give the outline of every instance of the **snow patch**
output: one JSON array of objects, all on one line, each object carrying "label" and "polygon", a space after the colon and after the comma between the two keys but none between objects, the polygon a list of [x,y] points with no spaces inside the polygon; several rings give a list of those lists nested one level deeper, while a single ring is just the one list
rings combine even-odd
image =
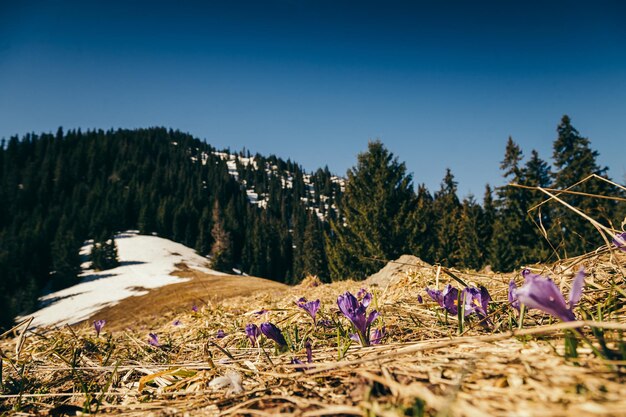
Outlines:
[{"label": "snow patch", "polygon": [[[199,255],[193,250],[181,244],[155,236],[139,235],[137,231],[129,231],[116,235],[120,267],[103,271],[88,270],[89,262],[85,263],[81,266],[83,270],[80,275],[82,282],[73,286],[41,297],[42,308],[27,316],[17,318],[18,322],[30,316],[34,318],[32,327],[72,324],[85,320],[104,307],[114,305],[127,297],[147,294],[150,289],[189,280],[169,275],[180,267],[175,266],[183,263],[188,267],[211,275],[229,275],[207,268],[207,259]],[[87,256],[91,252],[92,242],[88,241],[81,249],[81,255]]]}]

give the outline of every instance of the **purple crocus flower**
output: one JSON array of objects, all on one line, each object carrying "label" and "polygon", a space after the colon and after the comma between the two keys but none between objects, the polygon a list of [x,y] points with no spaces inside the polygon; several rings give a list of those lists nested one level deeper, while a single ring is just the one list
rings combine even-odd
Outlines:
[{"label": "purple crocus flower", "polygon": [[423,297],[419,294],[418,293],[417,299],[419,303],[423,303]]},{"label": "purple crocus flower", "polygon": [[456,315],[458,311],[458,298],[459,292],[457,288],[453,287],[449,284],[443,289],[443,306],[451,315]]},{"label": "purple crocus flower", "polygon": [[626,252],[626,232],[622,232],[624,233],[618,234],[613,238],[613,244],[620,250]]},{"label": "purple crocus flower", "polygon": [[272,323],[267,322],[260,325],[260,330],[267,338],[271,339],[281,348],[287,347],[287,343],[280,329]]},{"label": "purple crocus flower", "polygon": [[220,339],[225,337],[226,335],[227,334],[223,331],[225,330],[219,329],[216,334],[216,338],[218,338]]},{"label": "purple crocus flower", "polygon": [[487,289],[483,286],[479,287],[481,288],[471,287],[464,288],[462,292],[462,297],[464,301],[464,315],[467,316],[473,313],[477,313],[480,317],[487,317],[488,313],[488,305],[491,299]]},{"label": "purple crocus flower", "polygon": [[372,323],[380,314],[375,310],[368,315],[366,310],[371,298],[366,301],[367,295],[363,297],[363,302],[359,302],[355,296],[349,292],[346,292],[338,297],[337,302],[340,311],[350,320],[357,332],[357,335],[362,346],[369,346],[370,342],[369,337],[369,328]]},{"label": "purple crocus flower", "polygon": [[457,314],[458,308],[458,289],[454,288],[449,284],[447,284],[443,291],[426,288],[427,294],[443,308],[447,310],[449,313],[454,315]]},{"label": "purple crocus flower", "polygon": [[444,307],[443,300],[443,294],[441,290],[429,289],[431,288],[426,288],[425,290],[427,294],[443,308]]},{"label": "purple crocus flower", "polygon": [[515,309],[519,312],[520,310],[520,302],[518,298],[516,293],[517,287],[514,280],[511,280],[509,284],[508,297],[509,304]]},{"label": "purple crocus flower", "polygon": [[245,331],[253,347],[254,346],[255,346],[257,342],[257,338],[261,335],[261,332],[259,328],[256,324],[247,324],[245,328]]},{"label": "purple crocus flower", "polygon": [[382,339],[386,336],[386,329],[384,325],[382,328],[378,328],[373,331],[371,338],[371,344],[374,345],[380,344],[382,343]]},{"label": "purple crocus flower", "polygon": [[316,314],[320,307],[320,300],[318,299],[314,301],[308,301],[305,297],[301,297],[296,303],[298,307],[306,311],[312,318],[316,325]]},{"label": "purple crocus flower", "polygon": [[106,323],[106,320],[100,319],[102,320],[97,320],[93,322],[94,327],[96,334],[97,337],[99,337],[99,335],[102,329]]},{"label": "purple crocus flower", "polygon": [[198,307],[195,305],[194,304],[191,308],[194,313],[197,313],[198,311]]},{"label": "purple crocus flower", "polygon": [[175,326],[179,326],[183,323],[178,319],[176,319],[172,324]]},{"label": "purple crocus flower", "polygon": [[148,343],[151,345],[155,347],[159,347],[161,346],[159,342],[158,337],[155,333],[149,333],[148,338]]},{"label": "purple crocus flower", "polygon": [[572,310],[581,298],[584,284],[585,273],[582,267],[575,276],[569,296],[569,301],[566,303],[564,296],[556,285],[550,278],[531,273],[527,268],[522,273],[525,279],[525,284],[521,287],[515,290],[515,294],[521,303],[530,308],[536,308],[564,321],[575,321],[576,318]]}]

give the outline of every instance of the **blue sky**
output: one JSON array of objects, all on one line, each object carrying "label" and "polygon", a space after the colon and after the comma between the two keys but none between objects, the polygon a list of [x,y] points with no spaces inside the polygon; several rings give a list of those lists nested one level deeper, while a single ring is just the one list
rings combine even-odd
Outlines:
[{"label": "blue sky", "polygon": [[325,165],[340,175],[356,163],[356,155],[367,148],[367,140],[379,138],[413,172],[415,183],[423,182],[434,192],[449,166],[459,182],[460,195],[475,193],[481,199],[485,183],[503,184],[498,166],[509,134],[519,143],[527,156],[534,147],[549,160],[556,127],[563,113],[571,116],[573,124],[600,153],[599,162],[610,167],[612,177],[623,182],[626,174],[626,3],[615,1],[571,2],[507,1],[490,2],[270,0],[265,1],[179,2],[51,1],[0,2],[0,137],[65,128],[102,128],[164,126],[187,131],[219,148],[246,149],[296,160],[309,171]]}]

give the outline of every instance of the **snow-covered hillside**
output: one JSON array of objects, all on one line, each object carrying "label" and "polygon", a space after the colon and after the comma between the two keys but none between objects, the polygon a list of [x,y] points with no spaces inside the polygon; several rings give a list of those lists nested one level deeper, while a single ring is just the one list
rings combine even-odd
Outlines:
[{"label": "snow-covered hillside", "polygon": [[[258,161],[253,156],[249,157],[245,157],[235,154],[223,152],[212,152],[221,159],[226,161],[229,174],[242,184],[245,187],[249,202],[263,208],[267,208],[268,196],[257,192],[254,187],[239,178],[238,165],[245,167],[251,165],[256,170],[260,169]],[[306,188],[306,197],[301,198],[309,210],[314,211],[320,220],[325,221],[326,219],[325,213],[332,209],[336,211],[337,207],[333,204],[327,204],[331,197],[327,195],[320,195],[319,199],[324,208],[315,205],[316,196],[315,189],[313,182],[313,175],[304,173],[303,176],[303,181]],[[293,189],[294,173],[286,171],[281,171],[278,166],[266,162],[262,168],[268,177],[274,175],[280,178],[281,184],[283,189]],[[341,192],[345,191],[345,179],[337,176],[332,176],[330,179],[332,183],[339,185]],[[200,159],[204,165],[208,159],[208,155],[204,153],[200,153]],[[197,162],[198,157],[192,157],[193,162]]]},{"label": "snow-covered hillside", "polygon": [[[42,308],[30,315],[18,318],[19,321],[31,316],[35,319],[31,326],[41,326],[73,324],[86,319],[102,308],[115,304],[125,298],[145,294],[151,289],[183,281],[185,280],[169,274],[178,269],[177,264],[183,263],[192,269],[215,275],[227,275],[207,268],[207,259],[199,255],[193,250],[183,245],[159,237],[140,235],[136,232],[130,231],[116,235],[118,254],[121,265],[116,268],[98,272],[88,269],[89,263],[85,261],[81,275],[82,282],[73,286],[41,297]],[[81,248],[81,254],[87,256],[91,249],[91,241]]]}]

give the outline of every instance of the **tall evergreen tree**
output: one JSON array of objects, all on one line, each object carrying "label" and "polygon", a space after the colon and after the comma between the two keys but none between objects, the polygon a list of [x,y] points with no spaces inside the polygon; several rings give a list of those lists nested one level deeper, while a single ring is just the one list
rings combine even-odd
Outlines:
[{"label": "tall evergreen tree", "polygon": [[459,236],[462,236],[459,240],[459,265],[465,267],[477,270],[484,264],[484,254],[481,248],[481,244],[479,236],[479,222],[482,216],[482,208],[475,201],[471,195],[463,201],[459,217]]},{"label": "tall evergreen tree", "polygon": [[225,230],[223,220],[223,216],[219,208],[218,202],[216,201],[213,208],[212,217],[213,227],[211,233],[213,244],[210,255],[211,257],[211,267],[218,270],[226,270],[232,267],[232,245],[230,233]]},{"label": "tall evergreen tree", "polygon": [[488,183],[485,187],[485,191],[483,201],[483,207],[482,214],[478,220],[477,229],[480,250],[483,255],[484,262],[486,263],[491,261],[491,256],[490,252],[493,235],[494,224],[496,220],[496,209],[491,186]]},{"label": "tall evergreen tree", "polygon": [[91,259],[91,268],[99,271],[115,268],[120,265],[119,260],[117,246],[113,235],[109,236],[106,236],[93,244],[90,257]]},{"label": "tall evergreen tree", "polygon": [[[589,139],[582,137],[578,131],[572,126],[570,118],[565,114],[557,128],[558,135],[553,145],[553,155],[556,172],[554,173],[555,187],[562,189],[570,187],[592,174],[605,176],[608,168],[599,166],[596,161],[599,152],[591,149]],[[565,256],[574,256],[594,249],[603,243],[601,235],[589,221],[574,213],[559,204],[554,210],[557,239]],[[562,194],[559,197],[599,221],[606,223],[614,221],[615,202],[608,200],[601,200],[582,195]],[[591,179],[577,186],[572,190],[590,194],[616,194],[615,190],[604,182],[595,179]]]},{"label": "tall evergreen tree", "polygon": [[339,219],[330,222],[331,232],[327,242],[327,249],[330,273],[333,279],[344,279],[351,278],[362,279],[381,268],[386,260],[397,258],[409,249],[407,244],[409,229],[407,225],[407,218],[414,208],[415,201],[411,175],[407,175],[405,164],[398,161],[391,152],[386,149],[380,141],[369,142],[367,152],[359,154],[357,165],[348,171],[346,188],[340,208]]},{"label": "tall evergreen tree", "polygon": [[[80,259],[79,254],[81,243],[77,238],[72,229],[66,226],[60,226],[54,239],[51,244],[52,266],[52,286],[54,290],[61,289],[76,284],[78,281],[77,277],[80,270]],[[61,221],[62,225],[67,225],[68,221]]]},{"label": "tall evergreen tree", "polygon": [[461,205],[457,195],[457,184],[449,167],[442,182],[440,190],[435,193],[433,207],[436,217],[435,230],[437,243],[435,256],[437,261],[447,266],[451,266],[457,264],[460,260],[460,241],[463,237],[460,234],[460,225]]},{"label": "tall evergreen tree", "polygon": [[[498,271],[509,271],[524,263],[524,259],[522,259],[524,242],[522,238],[523,234],[524,224],[527,220],[525,196],[527,195],[519,188],[507,185],[498,190],[497,213],[497,219],[494,224],[493,237],[490,247],[490,262],[493,268]],[[521,148],[509,137],[507,141],[504,158],[500,165],[504,176],[508,183],[518,184],[523,182],[523,170],[521,163],[523,156]]]},{"label": "tall evergreen tree", "polygon": [[418,186],[415,208],[411,214],[409,223],[411,227],[410,240],[410,252],[427,262],[434,262],[436,257],[436,218],[433,205],[433,197],[423,183]]},{"label": "tall evergreen tree", "polygon": [[323,281],[328,281],[328,275],[327,264],[324,247],[324,239],[323,232],[321,228],[321,224],[314,215],[309,215],[304,235],[303,245],[302,276],[311,275],[316,276]]},{"label": "tall evergreen tree", "polygon": [[[536,206],[546,198],[545,194],[537,191],[524,190],[527,215],[532,224],[526,222],[524,230],[525,234],[524,238],[526,249],[524,257],[532,262],[544,261],[550,256],[551,250],[545,235],[552,229],[552,205],[544,204],[531,212],[527,211]],[[532,149],[530,158],[523,169],[523,185],[546,188],[551,187],[551,174],[549,165],[539,157],[538,151]]]}]

